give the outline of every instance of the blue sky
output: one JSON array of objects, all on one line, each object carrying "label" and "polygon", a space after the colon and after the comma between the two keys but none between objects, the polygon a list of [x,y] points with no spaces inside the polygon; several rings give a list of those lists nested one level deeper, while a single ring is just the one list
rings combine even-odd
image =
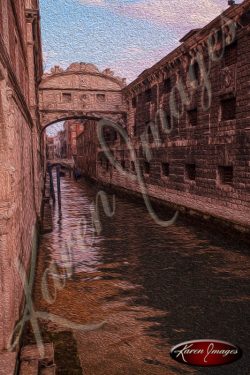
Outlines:
[{"label": "blue sky", "polygon": [[65,68],[72,62],[78,61],[94,63],[101,69],[109,67],[118,75],[126,77],[128,82],[134,79],[145,69],[151,66],[178,45],[178,40],[191,29],[203,26],[227,7],[227,0],[140,0],[40,0],[42,23],[42,33],[44,60],[44,64],[46,71],[56,64],[58,64]]}]

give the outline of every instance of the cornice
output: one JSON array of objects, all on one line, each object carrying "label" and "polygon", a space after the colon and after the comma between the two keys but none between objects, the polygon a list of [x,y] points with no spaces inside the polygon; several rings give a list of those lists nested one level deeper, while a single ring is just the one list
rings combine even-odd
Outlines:
[{"label": "cornice", "polygon": [[9,56],[4,43],[2,36],[0,34],[0,60],[3,65],[7,70],[8,74],[8,78],[16,94],[16,98],[18,99],[19,108],[20,108],[26,120],[30,127],[31,129],[34,125],[30,111],[25,98],[20,87],[19,83],[13,70],[12,67]]},{"label": "cornice", "polygon": [[[125,80],[122,78],[114,75],[114,73],[109,69],[105,69],[102,73],[95,65],[91,64],[78,63],[74,63],[69,67],[65,69],[65,70],[58,66],[51,69],[51,72],[45,74],[42,78],[41,84],[46,83],[46,81],[50,80],[54,78],[62,76],[75,75],[84,75],[95,76],[103,78],[111,81],[119,85],[121,89],[125,87]],[[82,65],[84,67],[81,69],[71,69],[71,66],[76,64]],[[90,71],[87,66],[91,66],[92,68]]]},{"label": "cornice", "polygon": [[207,42],[207,38],[211,33],[211,31],[218,30],[221,25],[221,21],[222,17],[228,18],[237,23],[239,18],[249,9],[250,5],[250,0],[245,0],[243,3],[230,7],[204,27],[192,35],[184,42],[179,46],[158,62],[151,67],[142,72],[135,80],[122,89],[125,96],[129,95],[129,92],[134,93],[146,88],[146,85],[144,85],[144,80],[153,81],[155,75],[163,75],[165,78],[168,74],[168,72],[176,68],[184,58],[185,55],[189,55],[190,58],[193,53],[196,54],[202,50],[208,50]]},{"label": "cornice", "polygon": [[19,19],[17,14],[16,9],[15,0],[10,0],[13,13],[15,20],[16,25],[18,32],[20,42],[23,55],[25,62],[25,67],[27,70],[27,57],[25,45],[23,37],[23,34]]}]

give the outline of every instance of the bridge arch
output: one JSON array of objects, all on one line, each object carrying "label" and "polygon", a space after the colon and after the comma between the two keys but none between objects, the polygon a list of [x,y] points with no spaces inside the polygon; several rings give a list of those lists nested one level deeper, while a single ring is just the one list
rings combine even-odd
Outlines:
[{"label": "bridge arch", "polygon": [[43,130],[49,126],[57,122],[72,119],[93,119],[97,120],[104,117],[110,118],[115,120],[126,115],[125,107],[122,94],[122,89],[125,85],[125,80],[115,76],[113,72],[109,69],[100,72],[96,66],[92,64],[80,63],[74,63],[64,70],[58,66],[52,68],[50,73],[44,74],[39,87],[39,108],[41,125]]}]

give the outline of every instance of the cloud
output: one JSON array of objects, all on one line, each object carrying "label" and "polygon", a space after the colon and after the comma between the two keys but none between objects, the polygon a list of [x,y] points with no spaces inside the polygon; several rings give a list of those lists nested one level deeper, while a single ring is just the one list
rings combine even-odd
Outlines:
[{"label": "cloud", "polygon": [[176,24],[185,26],[196,27],[202,26],[204,25],[223,11],[226,6],[226,0],[202,0],[198,1],[186,0],[179,1],[173,0],[142,0],[130,3],[123,0],[78,0],[81,4],[101,7],[122,15],[136,19],[143,19],[163,26],[167,26]]},{"label": "cloud", "polygon": [[56,135],[58,132],[63,130],[64,129],[63,124],[64,126],[64,122],[59,122],[50,126],[46,129],[46,133],[47,135],[52,137]]},{"label": "cloud", "polygon": [[[171,46],[152,48],[142,48],[134,46],[131,46],[124,49],[118,57],[114,59],[111,63],[114,68],[116,74],[126,78],[127,82],[128,83],[132,81],[144,70],[150,67],[166,55],[171,48]],[[171,42],[172,46],[174,46],[174,41]]]}]

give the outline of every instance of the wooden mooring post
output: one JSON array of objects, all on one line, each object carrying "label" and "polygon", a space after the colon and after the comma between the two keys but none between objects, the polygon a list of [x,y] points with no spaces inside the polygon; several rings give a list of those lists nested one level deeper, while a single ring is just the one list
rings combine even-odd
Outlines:
[{"label": "wooden mooring post", "polygon": [[53,202],[55,202],[55,193],[53,179],[52,169],[53,167],[52,165],[48,165],[48,171],[50,182],[50,195],[52,198]]},{"label": "wooden mooring post", "polygon": [[60,176],[60,169],[61,169],[60,165],[57,165],[56,168],[57,183],[57,187],[58,203],[59,207],[61,207],[61,191]]}]

